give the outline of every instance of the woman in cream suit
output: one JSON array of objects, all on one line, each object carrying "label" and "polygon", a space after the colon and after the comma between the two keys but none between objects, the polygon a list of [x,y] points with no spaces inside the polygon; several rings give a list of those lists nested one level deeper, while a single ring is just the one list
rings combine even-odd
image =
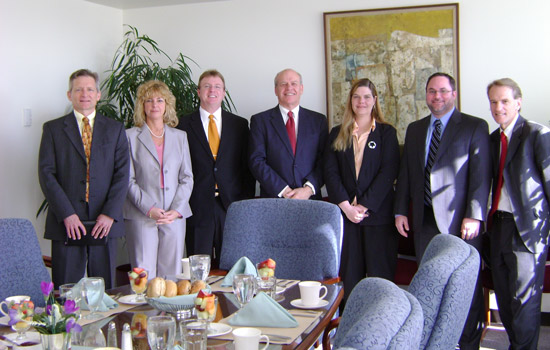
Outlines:
[{"label": "woman in cream suit", "polygon": [[158,81],[147,81],[138,88],[134,117],[135,127],[127,130],[127,134],[130,152],[130,177],[128,193],[124,208],[125,228],[127,240],[127,247],[132,267],[142,267],[148,271],[149,279],[159,276],[175,275],[181,272],[181,260],[184,251],[185,233],[185,219],[192,215],[189,203],[193,185],[193,178],[187,136],[185,132],[174,128],[178,122],[175,110],[175,98],[165,83]]}]

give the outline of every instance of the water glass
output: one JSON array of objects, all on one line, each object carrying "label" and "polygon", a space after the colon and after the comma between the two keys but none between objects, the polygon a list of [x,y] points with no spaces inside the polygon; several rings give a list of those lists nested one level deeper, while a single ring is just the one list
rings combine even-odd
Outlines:
[{"label": "water glass", "polygon": [[81,286],[75,283],[67,283],[69,284],[64,284],[59,287],[60,298],[62,299],[63,306],[67,300],[71,300],[75,302],[75,305],[80,308],[74,313],[80,318],[81,314],[80,304],[82,299],[82,295]]},{"label": "water glass", "polygon": [[207,350],[207,339],[208,323],[206,320],[196,319],[186,319],[181,321],[179,325],[181,336],[181,340],[184,350]]},{"label": "water glass", "polygon": [[91,313],[84,317],[84,319],[95,319],[103,317],[98,312],[104,297],[105,286],[103,278],[99,277],[93,277],[89,278],[85,278],[82,282],[82,296]]},{"label": "water glass", "polygon": [[276,281],[277,281],[275,276],[270,276],[272,277],[256,277],[256,293],[264,292],[269,296],[272,298],[275,298],[276,292]]},{"label": "water glass", "polygon": [[189,261],[191,272],[191,278],[193,281],[197,280],[201,280],[206,281],[210,271],[210,265],[211,263],[209,255],[193,255],[189,257]]},{"label": "water glass", "polygon": [[171,316],[153,316],[148,318],[147,323],[147,336],[149,345],[152,350],[163,350],[170,349],[174,346],[176,331],[176,323],[175,319]]},{"label": "water glass", "polygon": [[233,279],[233,292],[237,299],[239,303],[241,308],[247,303],[251,301],[255,293],[255,276],[247,274],[236,274]]}]

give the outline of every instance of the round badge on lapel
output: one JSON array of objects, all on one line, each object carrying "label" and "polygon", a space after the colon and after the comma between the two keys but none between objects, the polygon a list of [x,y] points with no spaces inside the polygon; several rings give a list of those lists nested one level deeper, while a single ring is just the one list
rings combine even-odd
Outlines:
[{"label": "round badge on lapel", "polygon": [[376,142],[372,141],[371,141],[369,142],[368,143],[368,147],[371,149],[375,149],[377,145],[376,146]]}]

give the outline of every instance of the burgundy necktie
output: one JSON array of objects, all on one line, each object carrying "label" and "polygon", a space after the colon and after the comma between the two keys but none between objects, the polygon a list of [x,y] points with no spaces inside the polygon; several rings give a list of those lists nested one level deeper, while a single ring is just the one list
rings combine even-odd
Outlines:
[{"label": "burgundy necktie", "polygon": [[293,154],[295,154],[296,150],[296,135],[294,118],[293,113],[294,112],[290,111],[288,113],[288,119],[286,123],[286,129],[289,137],[291,148],[292,146]]},{"label": "burgundy necktie", "polygon": [[498,208],[503,182],[503,173],[507,152],[508,142],[505,134],[502,131],[500,135],[501,143],[501,153],[499,163],[499,169],[498,174],[497,185],[496,190],[494,194],[491,209],[489,215],[489,226],[491,226],[492,221],[492,217]]}]

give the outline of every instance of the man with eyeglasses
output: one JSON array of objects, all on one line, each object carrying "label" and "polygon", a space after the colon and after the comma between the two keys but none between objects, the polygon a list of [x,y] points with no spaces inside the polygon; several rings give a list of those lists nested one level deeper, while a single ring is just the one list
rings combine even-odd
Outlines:
[{"label": "man with eyeglasses", "polygon": [[324,184],[322,176],[322,156],[328,135],[328,126],[326,117],[320,113],[309,110],[300,106],[300,99],[303,92],[303,84],[301,74],[291,69],[285,69],[277,74],[274,81],[275,85],[275,93],[278,99],[278,105],[272,108],[251,117],[249,152],[249,165],[253,175],[260,184],[260,197],[303,199],[321,199],[321,188]]},{"label": "man with eyeglasses", "polygon": [[249,130],[248,120],[221,109],[222,102],[225,97],[225,81],[223,75],[216,70],[207,70],[200,75],[197,92],[200,100],[200,108],[195,112],[181,118],[178,128],[187,132],[194,178],[194,185],[189,204],[194,215],[187,220],[186,248],[188,256],[195,254],[207,254],[211,256],[213,269],[218,266],[223,238],[223,230],[227,208],[232,202],[254,197],[255,182],[249,171],[247,163]]},{"label": "man with eyeglasses", "polygon": [[[400,170],[398,178],[395,205],[395,224],[400,234],[407,238],[409,229],[413,230],[416,255],[419,264],[429,241],[437,234],[450,234],[460,237],[480,251],[482,226],[487,217],[487,205],[491,179],[488,125],[486,121],[460,112],[454,105],[457,95],[455,79],[444,73],[436,73],[429,77],[426,87],[426,103],[432,114],[423,119],[413,122],[407,128]],[[482,333],[483,301],[481,286],[478,279],[470,311],[460,342],[460,349],[478,349]],[[408,217],[412,217],[413,227],[409,225]]]}]

